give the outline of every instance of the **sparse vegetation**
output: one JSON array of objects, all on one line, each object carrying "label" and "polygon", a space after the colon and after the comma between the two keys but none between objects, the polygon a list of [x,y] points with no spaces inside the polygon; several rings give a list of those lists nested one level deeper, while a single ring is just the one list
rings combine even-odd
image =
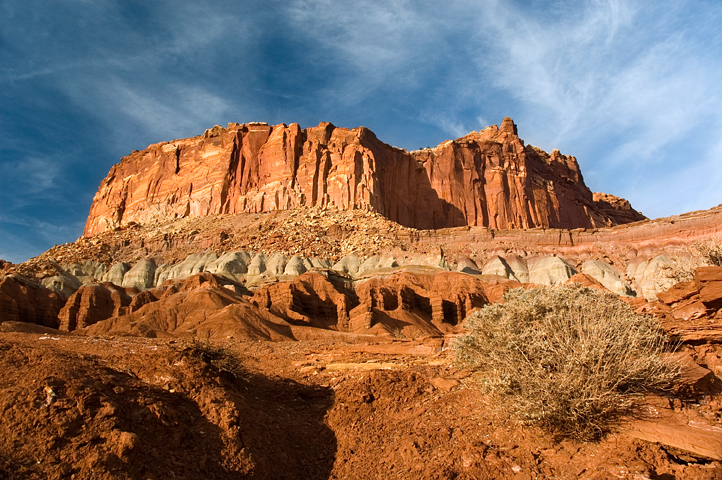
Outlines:
[{"label": "sparse vegetation", "polygon": [[622,417],[635,413],[642,395],[648,392],[667,388],[678,374],[678,366],[669,359],[667,338],[653,318],[634,313],[629,306],[614,296],[577,285],[555,288],[515,289],[506,293],[504,304],[488,305],[469,316],[467,321],[470,334],[459,338],[454,345],[456,358],[474,369],[485,391],[497,397],[505,412],[526,423],[537,425],[559,436],[586,440],[597,439],[612,430]]},{"label": "sparse vegetation", "polygon": [[689,258],[671,257],[667,263],[661,263],[656,266],[660,275],[654,275],[659,278],[656,282],[657,286],[656,290],[659,292],[665,291],[674,285],[681,282],[685,282],[693,280],[694,274],[694,269],[702,265],[702,262],[696,257]]},{"label": "sparse vegetation", "polygon": [[663,291],[677,283],[694,280],[694,271],[697,267],[704,266],[722,266],[722,242],[711,239],[695,241],[688,249],[689,257],[674,257],[670,259],[669,263],[659,265],[661,275],[658,291]]},{"label": "sparse vegetation", "polygon": [[226,348],[219,345],[215,345],[208,340],[200,340],[194,337],[190,344],[183,349],[180,353],[181,357],[190,357],[197,358],[221,372],[226,372],[236,377],[240,376],[242,371],[241,364],[238,358]]},{"label": "sparse vegetation", "polygon": [[722,242],[711,240],[704,241],[694,242],[693,247],[702,258],[705,263],[710,266],[722,266]]}]

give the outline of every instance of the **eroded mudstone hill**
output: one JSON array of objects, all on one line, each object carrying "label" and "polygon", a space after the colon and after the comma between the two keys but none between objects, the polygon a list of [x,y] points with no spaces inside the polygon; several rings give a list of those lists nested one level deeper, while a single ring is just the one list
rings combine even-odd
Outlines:
[{"label": "eroded mudstone hill", "polygon": [[358,209],[376,212],[403,226],[420,229],[433,229],[461,226],[482,226],[496,229],[557,228],[591,228],[621,224],[644,219],[627,201],[607,194],[593,194],[585,185],[576,159],[553,150],[550,154],[523,142],[518,136],[516,126],[508,116],[502,123],[431,148],[410,152],[383,143],[367,128],[344,129],[323,122],[317,127],[301,129],[298,124],[270,126],[264,123],[232,124],[207,130],[202,136],[155,144],[142,151],[135,151],[113,167],[101,184],[91,207],[84,234],[90,236],[132,223],[155,224],[179,218],[221,214],[254,213],[305,207],[334,207],[344,211]]}]

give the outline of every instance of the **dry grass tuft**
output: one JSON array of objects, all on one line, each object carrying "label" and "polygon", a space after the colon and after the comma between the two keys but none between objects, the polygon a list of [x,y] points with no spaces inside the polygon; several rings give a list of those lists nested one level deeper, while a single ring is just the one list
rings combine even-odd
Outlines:
[{"label": "dry grass tuft", "polygon": [[241,363],[237,356],[225,347],[211,343],[209,340],[200,340],[195,337],[187,346],[181,350],[180,354],[181,358],[186,357],[197,358],[207,365],[212,367],[218,371],[230,374],[234,377],[241,377],[243,371]]},{"label": "dry grass tuft", "polygon": [[453,345],[457,359],[476,370],[486,392],[494,395],[509,415],[524,422],[536,425],[558,436],[587,440],[597,439],[611,431],[621,418],[635,413],[644,393],[669,388],[680,370],[669,358],[667,337],[653,318],[634,313],[628,305],[614,296],[574,284],[555,288],[518,289],[507,292],[504,304],[489,305],[469,316],[467,322],[470,334],[459,338]]}]

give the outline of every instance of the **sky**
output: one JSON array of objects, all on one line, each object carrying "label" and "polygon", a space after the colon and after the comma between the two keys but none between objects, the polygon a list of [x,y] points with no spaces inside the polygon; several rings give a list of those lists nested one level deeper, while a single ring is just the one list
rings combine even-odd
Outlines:
[{"label": "sky", "polygon": [[326,120],[340,127],[367,126],[385,143],[412,150],[437,144],[512,117],[524,142],[577,157],[588,188],[626,198],[650,219],[710,208],[722,203],[722,3],[717,1],[442,1],[301,1],[206,1],[0,0],[0,258],[19,263],[57,244],[75,241],[81,234],[95,192],[112,165],[131,152],[154,143],[199,135],[214,125],[235,122],[299,123],[305,129]]}]

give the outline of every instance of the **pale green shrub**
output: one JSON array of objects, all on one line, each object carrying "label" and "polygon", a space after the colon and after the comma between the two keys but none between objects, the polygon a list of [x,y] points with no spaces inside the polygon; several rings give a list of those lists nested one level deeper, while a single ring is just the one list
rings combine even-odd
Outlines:
[{"label": "pale green shrub", "polygon": [[667,338],[653,317],[635,314],[628,305],[614,296],[575,284],[556,288],[515,289],[506,293],[504,304],[488,305],[470,315],[466,321],[470,334],[461,337],[453,344],[456,358],[475,370],[483,389],[492,395],[509,415],[524,422],[539,426],[559,436],[586,440],[598,438],[611,430],[623,416],[634,414],[643,395],[651,391],[667,388],[678,374],[678,367],[669,360]]}]

